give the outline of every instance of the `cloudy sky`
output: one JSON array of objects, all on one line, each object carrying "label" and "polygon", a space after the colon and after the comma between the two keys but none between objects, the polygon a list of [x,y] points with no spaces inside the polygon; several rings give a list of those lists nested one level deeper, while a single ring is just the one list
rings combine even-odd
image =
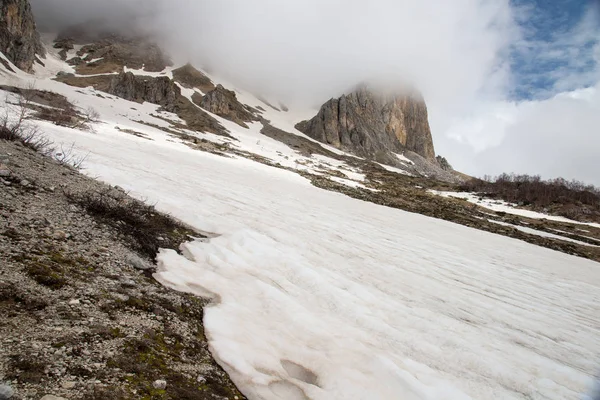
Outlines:
[{"label": "cloudy sky", "polygon": [[390,83],[409,82],[420,88],[427,100],[437,153],[445,156],[457,169],[476,176],[509,172],[540,174],[544,177],[574,178],[600,185],[600,0],[198,0],[31,0],[41,26],[50,29],[96,16],[158,33],[177,61],[193,61],[252,90],[273,94],[294,106],[318,105],[363,80],[376,80]]}]

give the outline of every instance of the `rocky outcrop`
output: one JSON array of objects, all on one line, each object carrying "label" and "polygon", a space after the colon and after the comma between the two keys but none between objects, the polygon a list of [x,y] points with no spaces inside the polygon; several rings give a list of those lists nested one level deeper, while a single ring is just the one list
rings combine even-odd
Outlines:
[{"label": "rocky outcrop", "polygon": [[31,72],[33,65],[36,60],[36,55],[45,57],[45,52],[38,33],[36,27],[30,4],[27,0],[2,0],[0,3],[0,49],[11,62],[23,71]]},{"label": "rocky outcrop", "polygon": [[[165,55],[157,44],[145,38],[127,38],[116,35],[112,35],[102,39],[95,43],[83,46],[76,54],[88,62],[95,59],[101,59],[94,63],[98,65],[105,64],[116,65],[120,67],[127,67],[133,69],[143,69],[149,72],[159,72],[164,70],[168,66],[172,65],[171,60]],[[92,69],[91,73],[95,73]]]},{"label": "rocky outcrop", "polygon": [[[98,41],[84,46],[77,52],[77,56],[87,63],[78,65],[76,70],[80,74],[92,74],[122,71],[124,66],[133,69],[142,69],[149,72],[159,72],[164,70],[168,66],[172,65],[171,60],[165,55],[157,44],[145,38],[128,38],[116,35],[110,35],[98,40]],[[64,43],[67,39],[62,40]]]},{"label": "rocky outcrop", "polygon": [[167,77],[158,77],[140,76],[127,72],[114,76],[110,82],[107,92],[127,100],[139,102],[148,102],[160,105],[167,111],[175,112],[176,105],[181,93],[180,89],[172,80]]},{"label": "rocky outcrop", "polygon": [[165,110],[176,114],[186,123],[176,127],[182,129],[187,129],[200,132],[209,132],[227,136],[227,131],[218,121],[182,95],[180,89],[175,82],[167,77],[160,77],[140,76],[129,72],[116,75],[82,76],[75,76],[71,74],[59,74],[55,79],[68,85],[82,88],[91,86],[100,91],[105,92],[124,99],[140,103],[148,102],[160,105]]},{"label": "rocky outcrop", "polygon": [[220,83],[215,89],[204,95],[198,105],[214,114],[218,115],[224,118],[232,121],[243,127],[249,127],[244,123],[258,120],[252,113],[252,109],[244,105],[238,101],[235,92],[225,89]]},{"label": "rocky outcrop", "polygon": [[208,77],[188,63],[181,67],[172,71],[174,80],[179,83],[186,88],[196,88],[200,90],[204,93],[206,93],[216,88],[212,81]]},{"label": "rocky outcrop", "polygon": [[310,120],[299,123],[296,128],[314,139],[360,156],[375,159],[387,159],[390,152],[412,151],[431,161],[435,161],[435,155],[425,102],[419,95],[381,95],[372,91],[366,86],[362,86],[357,91],[336,99],[332,99],[322,106],[317,116]]},{"label": "rocky outcrop", "polygon": [[231,138],[226,129],[214,118],[194,104],[184,96],[180,96],[176,108],[177,115],[186,122],[186,126],[181,126],[194,131],[203,132],[210,132],[219,135],[226,136]]},{"label": "rocky outcrop", "polygon": [[447,160],[445,157],[438,155],[436,158],[437,161],[440,167],[445,171],[453,171],[453,167],[451,165]]},{"label": "rocky outcrop", "polygon": [[85,75],[115,72],[121,72],[125,66],[132,69],[143,69],[149,72],[159,72],[172,65],[171,60],[154,41],[152,37],[146,36],[141,36],[133,31],[128,32],[121,29],[112,32],[109,28],[111,25],[109,21],[93,20],[86,23],[69,27],[60,32],[55,41],[54,47],[62,49],[59,56],[66,59],[67,52],[73,49],[74,44],[84,45],[77,51],[77,57],[84,61],[71,65],[77,65],[76,70],[78,74]]},{"label": "rocky outcrop", "polygon": [[53,47],[57,49],[60,49],[59,55],[63,61],[67,60],[68,51],[69,51],[74,49],[74,43],[72,39],[64,39],[60,40],[56,40],[55,43]]}]

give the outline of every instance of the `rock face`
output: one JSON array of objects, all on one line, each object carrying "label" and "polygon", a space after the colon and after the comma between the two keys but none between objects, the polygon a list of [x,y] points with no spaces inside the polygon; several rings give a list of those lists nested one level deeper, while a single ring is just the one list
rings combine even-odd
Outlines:
[{"label": "rock face", "polygon": [[109,93],[127,100],[139,102],[149,102],[163,106],[165,110],[175,112],[176,105],[181,93],[180,89],[172,80],[167,77],[152,77],[135,75],[130,72],[122,73],[112,78],[107,91]]},{"label": "rock face", "polygon": [[188,63],[185,65],[172,71],[174,80],[179,83],[186,88],[196,88],[200,90],[204,93],[206,93],[216,88],[212,81],[208,77]]},{"label": "rock face", "polygon": [[27,72],[31,72],[37,55],[45,58],[45,51],[41,43],[40,37],[36,27],[30,4],[27,0],[2,0],[0,3],[0,49],[6,56],[10,60],[20,69]]},{"label": "rock face", "polygon": [[218,115],[224,118],[232,121],[243,127],[247,127],[246,122],[250,122],[256,120],[256,118],[252,113],[250,108],[240,103],[237,99],[235,92],[225,89],[220,83],[215,89],[204,95],[198,105],[214,114]]},{"label": "rock face", "polygon": [[[76,54],[85,61],[90,63],[88,70],[84,69],[77,71],[84,74],[91,73],[96,73],[97,67],[101,66],[105,68],[109,66],[113,68],[121,68],[125,66],[134,69],[143,69],[149,72],[159,72],[163,70],[168,66],[172,65],[171,60],[165,55],[157,44],[145,38],[128,38],[115,35],[111,35],[103,38],[97,42],[82,47]],[[91,62],[95,59],[99,60],[95,62]]]},{"label": "rock face", "polygon": [[[110,31],[111,21],[101,20],[90,20],[85,23],[71,26],[61,31],[56,38],[54,47],[62,49],[59,56],[72,65],[77,65],[76,72],[82,75],[89,75],[123,71],[123,67],[134,69],[143,69],[149,72],[159,72],[172,65],[170,58],[165,54],[151,36],[141,36],[132,30],[122,29]],[[73,49],[75,44],[84,45],[77,51],[76,62],[70,62],[74,59],[67,60],[67,52]]]},{"label": "rock face", "polygon": [[185,126],[177,126],[177,128],[184,128],[201,132],[209,132],[221,135],[227,135],[227,131],[218,121],[182,95],[180,89],[175,82],[167,77],[161,77],[139,76],[129,72],[116,75],[82,76],[75,76],[71,74],[64,74],[57,76],[56,80],[75,87],[87,87],[91,86],[98,90],[138,103],[148,102],[160,105],[165,110],[176,114],[186,122]]},{"label": "rock face", "polygon": [[356,92],[329,101],[322,106],[317,116],[308,121],[304,121],[296,125],[297,129],[315,139],[343,150],[368,158],[381,159],[391,152],[413,151],[430,161],[435,161],[435,153],[427,115],[427,110],[424,100],[418,95],[409,95],[389,96],[376,94],[367,87],[362,85]]}]

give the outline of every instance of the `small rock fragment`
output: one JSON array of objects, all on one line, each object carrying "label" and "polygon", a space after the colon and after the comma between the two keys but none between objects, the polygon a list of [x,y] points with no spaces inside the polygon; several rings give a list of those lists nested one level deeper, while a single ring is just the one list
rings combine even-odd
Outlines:
[{"label": "small rock fragment", "polygon": [[155,380],[152,385],[156,389],[162,390],[166,389],[167,385],[167,382],[164,380]]},{"label": "small rock fragment", "polygon": [[152,266],[147,262],[141,258],[136,255],[132,254],[131,255],[127,257],[127,261],[130,265],[136,269],[141,270],[147,270],[152,268]]},{"label": "small rock fragment", "polygon": [[64,398],[52,395],[45,395],[39,400],[68,400]]},{"label": "small rock fragment", "polygon": [[6,400],[11,399],[14,393],[13,389],[10,386],[6,385],[0,385],[0,400]]},{"label": "small rock fragment", "polygon": [[72,389],[76,386],[76,382],[70,381],[66,381],[62,383],[61,386],[64,389]]}]

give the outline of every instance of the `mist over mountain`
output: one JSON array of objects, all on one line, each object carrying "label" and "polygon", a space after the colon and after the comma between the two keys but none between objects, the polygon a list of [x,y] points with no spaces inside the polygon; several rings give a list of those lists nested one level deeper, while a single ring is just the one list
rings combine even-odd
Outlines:
[{"label": "mist over mountain", "polygon": [[[318,1],[230,0],[216,2],[183,0],[109,0],[101,3],[88,0],[32,0],[40,29],[56,31],[63,27],[93,19],[107,21],[114,28],[154,34],[169,51],[177,65],[189,61],[254,92],[277,97],[287,104],[317,107],[330,98],[340,96],[361,81],[377,81],[388,87],[409,83],[422,93],[428,105],[431,127],[439,152],[447,156],[457,168],[478,176],[505,171],[536,173],[549,177],[557,174],[554,159],[558,153],[564,160],[576,160],[578,168],[565,161],[559,175],[599,183],[597,175],[587,172],[600,168],[597,158],[589,149],[600,146],[593,122],[578,123],[574,138],[566,139],[562,120],[595,121],[593,110],[599,106],[596,95],[578,95],[580,90],[595,90],[600,75],[598,66],[600,29],[598,1],[566,2],[560,6],[530,0],[510,1],[459,0],[455,2],[404,0],[347,1],[335,0]],[[553,105],[565,97],[572,98],[568,114],[555,114]],[[516,147],[526,156],[515,160],[506,149]],[[591,140],[595,146],[580,146],[581,140]],[[545,151],[536,148],[541,141]]]}]

